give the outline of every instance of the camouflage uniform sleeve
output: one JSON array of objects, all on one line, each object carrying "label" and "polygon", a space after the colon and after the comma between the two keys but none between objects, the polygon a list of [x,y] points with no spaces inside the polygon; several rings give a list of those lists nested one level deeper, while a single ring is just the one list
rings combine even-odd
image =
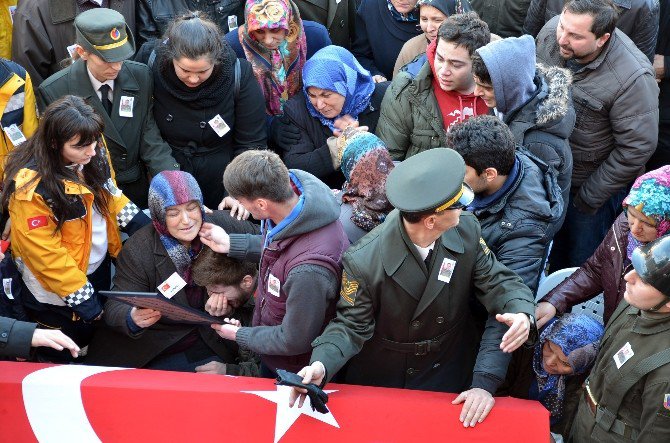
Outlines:
[{"label": "camouflage uniform sleeve", "polygon": [[344,255],[342,281],[336,316],[328,325],[322,334],[313,341],[313,352],[310,362],[321,361],[326,369],[326,381],[330,380],[348,360],[359,352],[365,342],[373,335],[375,324],[375,315],[373,295],[369,292],[368,287],[350,256]]}]

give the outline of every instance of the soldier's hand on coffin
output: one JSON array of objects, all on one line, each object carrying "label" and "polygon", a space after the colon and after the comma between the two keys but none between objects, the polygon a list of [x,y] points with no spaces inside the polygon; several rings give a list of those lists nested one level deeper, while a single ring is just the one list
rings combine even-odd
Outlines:
[{"label": "soldier's hand on coffin", "polygon": [[[302,382],[304,384],[314,383],[320,387],[326,374],[324,365],[319,361],[315,361],[310,366],[306,366],[297,373],[299,376],[303,377]],[[290,393],[289,402],[289,407],[292,407],[298,399],[298,407],[303,407],[307,392],[305,389],[296,388],[292,388]]]},{"label": "soldier's hand on coffin", "polygon": [[463,424],[464,427],[474,427],[477,423],[481,423],[489,413],[494,405],[495,401],[490,392],[480,388],[473,388],[469,390],[462,392],[451,404],[459,404],[464,402],[459,419]]},{"label": "soldier's hand on coffin", "polygon": [[525,343],[528,339],[530,331],[530,321],[527,315],[523,313],[514,314],[506,313],[504,314],[496,314],[496,321],[507,324],[510,328],[503,337],[500,347],[505,353],[511,353]]}]

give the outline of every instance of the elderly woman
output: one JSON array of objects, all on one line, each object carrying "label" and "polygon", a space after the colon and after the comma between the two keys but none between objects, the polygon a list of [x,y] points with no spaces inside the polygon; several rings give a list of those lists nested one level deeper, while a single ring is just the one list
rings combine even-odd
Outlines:
[{"label": "elderly woman", "polygon": [[[102,119],[81,97],[65,96],[51,104],[44,112],[35,135],[13,150],[8,158],[2,203],[11,220],[12,255],[22,276],[21,289],[24,307],[30,319],[44,328],[60,330],[71,338],[82,348],[88,345],[93,334],[94,324],[102,315],[104,301],[97,292],[109,289],[111,281],[111,258],[116,257],[121,249],[120,229],[130,234],[148,222],[147,218],[116,186],[102,134],[104,124]],[[72,361],[74,356],[68,351],[39,348],[36,355],[37,360],[64,363]]]},{"label": "elderly woman", "polygon": [[[127,241],[117,260],[113,289],[118,291],[155,292],[169,279],[180,288],[171,298],[173,302],[204,311],[207,298],[206,289],[193,283],[191,266],[202,247],[198,234],[204,220],[218,224],[228,231],[257,233],[257,228],[247,222],[237,222],[226,212],[217,211],[205,217],[201,191],[192,175],[182,171],[164,171],[153,178],[149,191],[149,208],[153,225],[146,226]],[[234,363],[238,351],[233,343],[220,340],[209,325],[201,326],[176,323],[162,318],[161,313],[155,310],[132,307],[111,299],[105,305],[104,320],[108,327],[100,330],[94,339],[87,362],[95,364],[194,372],[198,367],[211,362]]]},{"label": "elderly woman", "polygon": [[629,194],[624,200],[623,204],[625,211],[616,220],[605,238],[590,258],[568,278],[540,300],[536,309],[536,320],[539,328],[558,313],[564,313],[573,306],[591,299],[602,292],[604,296],[604,313],[603,318],[605,325],[625,293],[626,283],[623,277],[630,268],[632,251],[638,246],[646,244],[670,232],[670,166],[665,166],[641,176],[636,180]]},{"label": "elderly woman", "polygon": [[338,138],[332,137],[328,140],[332,159],[335,169],[340,168],[346,180],[341,191],[337,191],[337,196],[341,202],[340,220],[349,240],[352,244],[385,220],[386,216],[393,208],[386,196],[385,188],[387,176],[395,166],[383,141],[373,134],[356,128],[346,128]]},{"label": "elderly woman", "polygon": [[423,33],[410,39],[403,45],[397,58],[393,72],[394,77],[401,68],[421,54],[425,54],[428,44],[435,40],[439,27],[444,20],[451,15],[472,11],[471,7],[468,0],[419,0],[417,4],[419,15],[419,25]]},{"label": "elderly woman", "polygon": [[223,170],[234,157],[243,151],[266,146],[266,123],[264,115],[265,101],[257,82],[253,81],[252,66],[246,61],[237,59],[234,52],[222,38],[216,25],[197,12],[179,18],[169,25],[163,41],[150,43],[154,45],[154,61],[149,60],[154,75],[154,117],[164,140],[171,146],[173,156],[181,164],[181,169],[190,173],[195,177],[203,191],[205,206],[215,209],[225,195],[222,179]]},{"label": "elderly woman", "polygon": [[370,71],[376,82],[386,81],[392,78],[394,65],[402,47],[407,41],[423,33],[419,25],[419,15],[416,9],[417,0],[362,0],[356,15],[356,29],[355,38],[352,44],[352,52],[364,68]]},{"label": "elderly woman", "polygon": [[379,109],[388,83],[375,84],[369,74],[346,49],[336,46],[329,46],[317,52],[303,67],[303,91],[287,102],[284,110],[287,117],[300,132],[300,140],[294,144],[276,143],[283,151],[283,160],[289,168],[300,169],[311,173],[333,188],[340,188],[344,180],[343,175],[333,167],[327,142],[329,137],[340,134],[340,130],[347,126],[366,126],[370,132],[374,132],[379,118]]}]

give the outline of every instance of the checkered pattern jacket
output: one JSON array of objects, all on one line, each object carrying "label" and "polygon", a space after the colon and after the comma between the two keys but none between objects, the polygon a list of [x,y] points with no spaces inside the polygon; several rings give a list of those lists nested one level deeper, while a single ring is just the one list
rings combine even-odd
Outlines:
[{"label": "checkered pattern jacket", "polygon": [[[100,314],[102,307],[87,276],[91,246],[93,194],[87,189],[67,180],[63,184],[67,194],[79,196],[74,205],[80,206],[77,216],[65,221],[59,231],[55,230],[57,221],[48,204],[49,199],[38,179],[28,186],[22,187],[38,173],[28,166],[18,172],[14,181],[14,192],[9,202],[9,212],[12,225],[12,253],[24,282],[38,302],[58,306],[69,306],[77,316],[88,322]],[[118,189],[112,175],[105,186],[112,197],[109,201],[109,213],[106,220],[109,255],[116,257],[121,249],[120,229],[132,232],[149,219]]]}]

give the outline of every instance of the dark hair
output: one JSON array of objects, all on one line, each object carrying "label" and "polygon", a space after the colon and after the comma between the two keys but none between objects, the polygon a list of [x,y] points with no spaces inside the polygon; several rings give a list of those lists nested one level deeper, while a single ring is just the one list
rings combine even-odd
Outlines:
[{"label": "dark hair", "polygon": [[467,166],[474,168],[478,175],[483,173],[486,168],[495,168],[500,175],[509,175],[515,163],[515,143],[513,135],[505,123],[495,116],[485,115],[470,118],[463,122],[453,125],[447,136],[447,144],[462,156]]},{"label": "dark hair", "polygon": [[[48,106],[41,117],[36,133],[9,154],[6,165],[2,199],[2,207],[7,208],[10,196],[14,191],[13,181],[18,171],[27,166],[36,170],[37,175],[23,186],[28,188],[34,181],[39,179],[49,198],[49,206],[57,221],[56,232],[61,228],[65,220],[72,219],[76,212],[76,206],[71,203],[81,196],[65,194],[63,180],[71,181],[90,190],[94,196],[94,205],[100,214],[109,215],[108,204],[109,192],[103,187],[111,175],[102,137],[104,126],[103,119],[80,97],[67,95]],[[82,168],[83,180],[74,170],[67,168],[62,156],[62,150],[66,142],[77,136],[80,137],[78,147],[98,142],[95,156]]]},{"label": "dark hair", "polygon": [[441,25],[438,32],[438,37],[457,46],[462,46],[466,48],[470,56],[479,48],[490,42],[491,36],[488,25],[483,21],[479,17],[476,12],[468,12],[463,14],[457,14],[449,16]]},{"label": "dark hair", "polygon": [[164,36],[165,45],[161,45],[165,56],[160,58],[163,64],[171,64],[173,60],[177,60],[183,57],[194,60],[204,57],[208,58],[216,65],[220,63],[224,44],[219,27],[203,13],[199,11],[194,11],[185,14],[177,18],[169,24]]},{"label": "dark hair", "polygon": [[564,5],[563,11],[567,10],[571,13],[580,15],[587,14],[593,17],[593,22],[591,27],[591,31],[598,39],[607,33],[611,34],[614,32],[619,14],[619,10],[611,0],[571,0]]},{"label": "dark hair", "polygon": [[256,276],[258,271],[256,263],[240,261],[229,257],[225,254],[216,253],[207,246],[204,246],[192,264],[192,274],[194,283],[203,287],[213,285],[238,286],[246,275]]},{"label": "dark hair", "polygon": [[289,176],[289,171],[277,154],[268,150],[250,150],[242,153],[233,159],[225,169],[223,178],[224,188],[234,198],[244,198],[252,200],[259,198],[267,199],[279,203],[286,202],[294,195]]},{"label": "dark hair", "polygon": [[475,52],[471,57],[472,61],[472,74],[478,78],[482,83],[486,83],[487,85],[491,85],[492,81],[487,67],[479,53]]},{"label": "dark hair", "polygon": [[409,223],[413,224],[418,223],[423,219],[427,217],[436,213],[435,209],[432,209],[419,212],[410,212],[400,211],[400,215],[403,219]]}]

